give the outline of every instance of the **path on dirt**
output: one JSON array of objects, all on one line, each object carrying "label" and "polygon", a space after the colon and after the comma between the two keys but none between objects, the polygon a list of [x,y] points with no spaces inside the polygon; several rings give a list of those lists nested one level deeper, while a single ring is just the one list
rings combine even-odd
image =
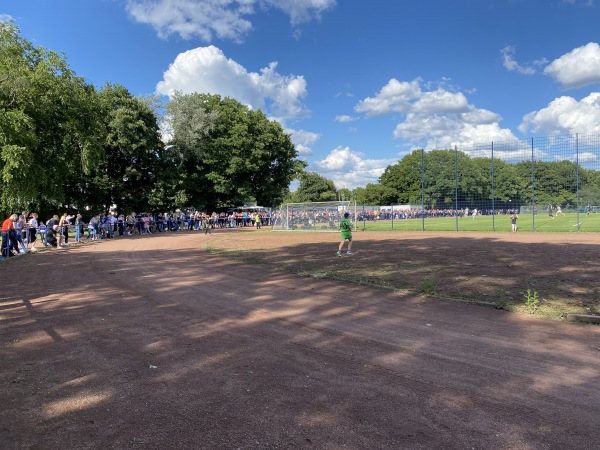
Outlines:
[{"label": "path on dirt", "polygon": [[234,262],[203,252],[203,235],[182,233],[111,241],[16,258],[0,267],[0,449],[201,449],[270,449],[275,448],[366,449],[598,449],[600,424],[600,327],[521,317],[502,311],[463,304],[447,303],[330,281],[294,276]]}]

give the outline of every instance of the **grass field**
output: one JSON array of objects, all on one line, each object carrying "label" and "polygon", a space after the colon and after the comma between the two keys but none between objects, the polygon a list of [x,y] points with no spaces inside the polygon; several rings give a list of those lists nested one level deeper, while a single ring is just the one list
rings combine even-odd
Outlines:
[{"label": "grass field", "polygon": [[[477,216],[474,220],[470,217],[458,219],[454,217],[440,218],[387,220],[356,222],[357,230],[372,231],[438,231],[511,232],[511,226],[510,215],[498,215],[494,216]],[[600,214],[570,213],[563,215],[557,216],[552,219],[548,216],[540,213],[535,215],[525,214],[520,215],[517,224],[520,232],[600,232]]]}]

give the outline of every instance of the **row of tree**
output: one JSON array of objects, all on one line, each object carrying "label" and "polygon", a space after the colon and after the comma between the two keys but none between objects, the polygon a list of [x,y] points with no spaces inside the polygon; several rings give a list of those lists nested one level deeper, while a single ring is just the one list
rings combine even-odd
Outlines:
[{"label": "row of tree", "polygon": [[[230,98],[204,94],[175,94],[167,105],[161,105],[156,98],[134,98],[124,86],[109,84],[98,90],[70,69],[64,56],[34,45],[22,38],[12,22],[0,22],[0,213],[4,216],[24,209],[50,213],[67,210],[98,212],[115,205],[119,211],[155,211],[189,207],[210,211],[254,201],[263,206],[276,206],[284,202],[328,201],[343,198],[369,205],[406,204],[424,204],[430,208],[453,207],[458,199],[461,205],[476,207],[492,199],[514,205],[531,204],[532,185],[535,189],[535,202],[572,206],[580,202],[600,204],[600,172],[584,169],[569,161],[534,163],[532,174],[531,161],[511,164],[499,159],[475,158],[454,150],[414,151],[386,169],[378,182],[352,190],[336,188],[332,181],[314,172],[307,172],[291,140],[278,123]],[[289,185],[294,178],[300,181],[298,190],[290,194]],[[163,142],[165,133],[169,136],[168,145]]]},{"label": "row of tree", "polygon": [[[34,45],[20,36],[18,28],[11,22],[0,22],[0,205],[2,215],[25,209],[48,213],[66,210],[103,211],[114,205],[121,211],[153,211],[192,207],[209,211],[253,201],[268,205],[280,204],[289,192],[290,183],[304,167],[290,138],[277,122],[269,120],[261,111],[253,111],[233,99],[204,94],[176,95],[165,107],[152,98],[136,98],[124,86],[109,84],[98,90],[70,69],[64,56]],[[162,140],[165,126],[171,138],[167,146]]]},{"label": "row of tree", "polygon": [[453,208],[458,203],[460,207],[491,207],[492,198],[498,208],[531,204],[534,191],[534,204],[549,204],[575,207],[579,204],[600,205],[600,172],[583,168],[575,163],[567,160],[553,162],[535,161],[532,168],[532,161],[525,161],[513,164],[501,160],[484,157],[471,157],[463,152],[452,150],[438,150],[428,151],[416,150],[401,159],[398,163],[387,167],[377,183],[369,184],[365,187],[358,187],[351,191],[346,189],[337,191],[331,181],[316,173],[304,173],[299,176],[300,184],[298,190],[290,195],[291,202],[323,201],[338,200],[342,198],[354,200],[359,204],[372,205],[406,204],[419,205],[424,201],[426,208]]}]

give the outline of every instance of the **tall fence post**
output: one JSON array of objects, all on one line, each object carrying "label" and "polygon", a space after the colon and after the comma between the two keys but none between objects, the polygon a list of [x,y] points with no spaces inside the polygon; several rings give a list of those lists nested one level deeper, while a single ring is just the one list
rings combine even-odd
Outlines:
[{"label": "tall fence post", "polygon": [[426,230],[425,229],[425,221],[424,223],[425,216],[424,207],[425,209],[424,203],[425,205],[424,199],[425,201],[424,184],[424,149],[422,149],[421,152],[421,177],[422,199],[421,209],[422,223],[422,231]]},{"label": "tall fence post", "polygon": [[536,231],[535,230],[535,200],[534,196],[535,192],[534,187],[534,182],[535,184],[534,177],[534,138],[531,138],[531,160],[532,180],[531,178],[532,184],[532,199],[531,197],[532,203],[532,232]]},{"label": "tall fence post", "polygon": [[[576,211],[576,222],[577,226],[576,226],[578,233],[580,230],[580,222],[579,217],[580,203],[579,180],[579,154],[578,135],[577,132],[575,136],[576,144],[576,200],[577,204]],[[589,210],[588,213],[589,215]]]},{"label": "tall fence post", "polygon": [[494,173],[494,144],[492,140],[491,145],[491,183],[492,205],[492,231],[495,231],[495,196]]},{"label": "tall fence post", "polygon": [[456,232],[460,231],[459,230],[458,211],[458,170],[457,145],[455,145],[455,169],[454,167],[455,177],[455,222]]}]

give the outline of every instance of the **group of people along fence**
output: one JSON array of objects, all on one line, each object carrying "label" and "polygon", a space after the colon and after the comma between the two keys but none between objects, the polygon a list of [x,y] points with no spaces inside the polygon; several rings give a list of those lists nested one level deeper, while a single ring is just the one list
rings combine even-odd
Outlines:
[{"label": "group of people along fence", "polygon": [[271,212],[264,211],[256,212],[243,212],[233,211],[209,214],[199,211],[179,211],[175,213],[138,213],[120,214],[113,212],[91,215],[86,222],[80,213],[70,214],[54,215],[45,222],[40,220],[37,213],[24,211],[19,214],[12,214],[2,222],[2,241],[0,259],[37,251],[41,248],[50,247],[60,249],[71,244],[70,239],[77,243],[119,237],[191,230],[208,232],[212,229],[228,228],[254,227],[259,229],[263,226],[270,226],[272,221]]}]

